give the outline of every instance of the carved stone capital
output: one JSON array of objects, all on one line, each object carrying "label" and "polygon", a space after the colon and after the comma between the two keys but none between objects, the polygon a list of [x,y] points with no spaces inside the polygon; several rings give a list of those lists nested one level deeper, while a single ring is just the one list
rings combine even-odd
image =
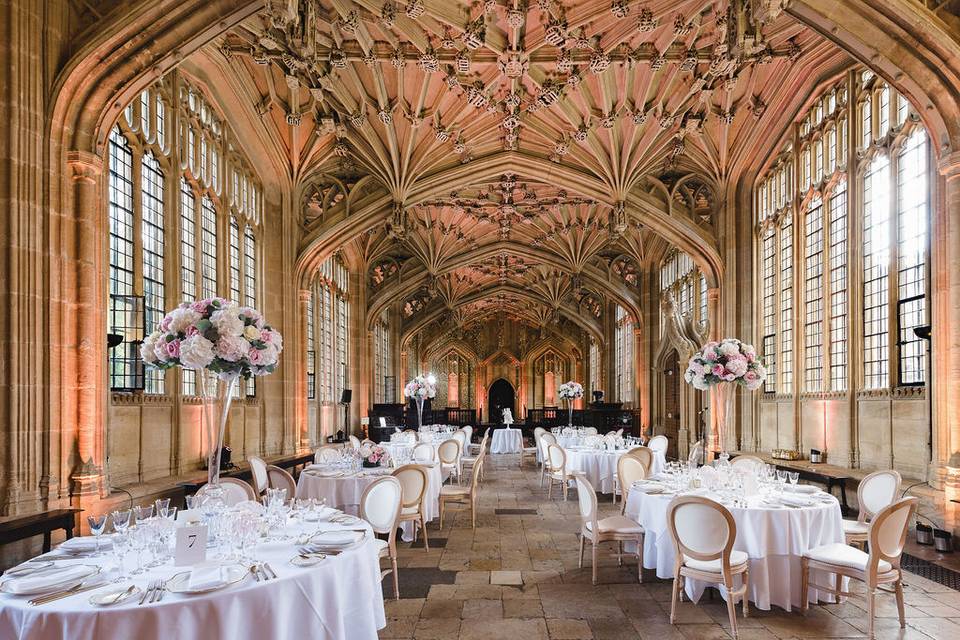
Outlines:
[{"label": "carved stone capital", "polygon": [[298,293],[300,302],[309,302],[312,297],[312,291],[308,289],[300,289]]},{"label": "carved stone capital", "polygon": [[91,460],[88,460],[80,465],[76,470],[71,477],[72,490],[72,494],[81,496],[88,495],[100,495],[103,491],[104,476],[102,468]]},{"label": "carved stone capital", "polygon": [[67,163],[70,173],[71,179],[75,182],[81,183],[96,184],[102,173],[103,164],[101,157],[91,152],[81,151],[69,151],[66,155]]},{"label": "carved stone capital", "polygon": [[949,181],[954,178],[960,176],[960,151],[954,151],[950,153],[942,156],[938,164],[938,170],[948,182]]}]

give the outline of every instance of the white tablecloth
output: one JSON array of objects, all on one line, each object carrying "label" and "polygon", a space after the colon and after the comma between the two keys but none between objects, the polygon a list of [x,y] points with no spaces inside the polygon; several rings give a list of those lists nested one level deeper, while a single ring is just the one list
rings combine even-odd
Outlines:
[{"label": "white tablecloth", "polygon": [[619,457],[625,454],[627,450],[610,451],[591,449],[577,449],[565,449],[566,455],[566,470],[568,474],[575,472],[582,472],[595,489],[603,493],[613,493],[618,461]]},{"label": "white tablecloth", "polygon": [[[841,511],[837,500],[830,503],[801,508],[728,507],[737,523],[737,537],[733,548],[745,552],[750,556],[749,579],[749,599],[758,609],[769,610],[773,604],[787,611],[801,604],[801,558],[805,551],[826,544],[844,542]],[[657,577],[668,579],[673,577],[675,550],[667,525],[667,508],[673,495],[648,495],[633,489],[629,494],[625,514],[645,527],[644,567],[657,570]],[[686,578],[686,592],[694,602],[700,597],[706,584]],[[809,595],[810,602],[829,601],[830,597],[811,588]],[[811,582],[830,585],[833,579],[812,571]]]},{"label": "white tablecloth", "polygon": [[490,451],[493,454],[501,454],[520,453],[523,445],[522,440],[522,431],[519,429],[506,427],[502,428],[497,428],[492,430],[491,446]]},{"label": "white tablecloth", "polygon": [[[389,474],[392,470],[388,468],[363,469],[358,475],[350,475],[339,477],[324,477],[307,470],[300,474],[297,489],[297,498],[325,499],[328,506],[334,507],[354,515],[359,514],[359,503],[365,488],[375,480]],[[424,518],[428,522],[439,516],[439,498],[441,485],[443,480],[439,464],[427,467],[428,485],[424,499]],[[411,520],[402,524],[402,539],[409,542],[413,540],[414,524]]]},{"label": "white tablecloth", "polygon": [[[280,578],[259,583],[251,576],[233,586],[204,595],[189,596],[167,593],[160,602],[138,606],[139,598],[132,598],[121,604],[100,608],[88,604],[90,596],[119,586],[112,584],[36,607],[27,604],[30,597],[0,594],[0,638],[7,640],[168,640],[261,640],[265,638],[322,638],[326,640],[378,639],[377,630],[386,625],[377,548],[369,531],[365,543],[308,568],[298,568],[288,562],[296,552],[293,542],[263,542],[255,548],[256,560],[269,563]],[[144,590],[150,581],[169,578],[175,574],[190,569],[168,563],[120,584],[134,583]],[[60,560],[64,565],[77,563],[100,565],[114,577],[112,557]],[[288,526],[291,534],[316,530],[316,524]],[[343,529],[338,525],[324,523],[323,529]],[[126,561],[128,569],[135,565],[131,554]]]}]

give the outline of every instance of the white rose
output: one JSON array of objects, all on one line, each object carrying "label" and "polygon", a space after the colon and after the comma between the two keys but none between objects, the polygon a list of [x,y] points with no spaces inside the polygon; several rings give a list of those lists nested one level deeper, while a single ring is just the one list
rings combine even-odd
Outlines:
[{"label": "white rose", "polygon": [[722,355],[727,356],[733,356],[739,354],[740,350],[739,346],[735,343],[731,342],[727,342],[720,345],[719,350]]},{"label": "white rose", "polygon": [[170,331],[173,333],[184,333],[186,329],[198,322],[202,317],[199,313],[188,307],[179,307],[169,314],[171,320],[170,325]]},{"label": "white rose", "polygon": [[236,362],[248,356],[250,348],[250,343],[242,337],[238,336],[227,335],[220,337],[215,347],[217,355],[224,360],[231,362]]},{"label": "white rose", "polygon": [[156,345],[160,339],[161,334],[159,331],[155,331],[148,336],[140,346],[140,350],[141,356],[145,363],[150,364],[156,363],[158,359],[154,351]]},{"label": "white rose", "polygon": [[260,337],[261,332],[255,325],[250,325],[245,327],[243,331],[243,335],[246,339],[251,341],[258,340]]},{"label": "white rose", "polygon": [[188,337],[182,341],[180,352],[180,361],[185,368],[192,369],[202,369],[207,367],[214,359],[214,344],[201,335],[197,334]]},{"label": "white rose", "polygon": [[211,316],[210,321],[220,336],[241,336],[244,332],[244,325],[235,305],[215,312]]}]

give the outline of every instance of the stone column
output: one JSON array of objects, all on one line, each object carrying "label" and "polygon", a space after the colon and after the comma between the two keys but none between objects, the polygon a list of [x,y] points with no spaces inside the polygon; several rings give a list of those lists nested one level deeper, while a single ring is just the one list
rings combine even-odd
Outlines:
[{"label": "stone column", "polygon": [[946,528],[960,535],[960,508],[951,500],[960,499],[960,323],[955,320],[960,307],[960,152],[954,152],[940,159],[940,171],[944,177],[942,192],[932,217],[931,236],[931,298],[932,352],[934,359],[929,390],[932,394],[934,427],[933,450],[934,482],[944,488]]},{"label": "stone column", "polygon": [[100,239],[102,235],[100,185],[102,174],[102,161],[100,157],[89,152],[73,151],[67,153],[67,162],[74,188],[74,220],[76,231],[73,239],[74,243],[76,275],[74,292],[64,291],[65,297],[74,299],[75,332],[73,349],[65,375],[75,374],[77,417],[76,442],[79,457],[72,476],[74,496],[100,495],[103,491],[104,427],[105,423],[103,390],[107,386],[103,363],[107,351],[103,319],[104,315],[105,293],[101,284],[103,276]]},{"label": "stone column", "polygon": [[641,424],[648,424],[650,416],[649,383],[649,372],[643,338],[642,317],[634,323],[632,335],[633,343],[634,391],[636,400],[635,407],[641,411]]},{"label": "stone column", "polygon": [[303,449],[310,446],[310,427],[309,423],[307,368],[309,345],[307,344],[308,306],[313,294],[310,289],[300,289],[298,293],[297,338],[297,352],[298,365],[296,371],[296,397],[295,401],[298,439],[298,448]]}]

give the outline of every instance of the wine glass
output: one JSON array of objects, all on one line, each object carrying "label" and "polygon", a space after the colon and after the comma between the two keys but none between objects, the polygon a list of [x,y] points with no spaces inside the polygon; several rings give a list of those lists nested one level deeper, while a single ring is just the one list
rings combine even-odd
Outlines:
[{"label": "wine glass", "polygon": [[101,514],[97,516],[88,516],[87,519],[91,533],[95,536],[96,546],[95,553],[99,554],[100,546],[100,537],[104,531],[107,521],[107,514]]},{"label": "wine glass", "polygon": [[141,506],[134,506],[134,514],[136,522],[138,526],[153,516],[154,505]]},{"label": "wine glass", "polygon": [[137,562],[137,566],[135,570],[131,572],[131,575],[139,575],[145,572],[142,560],[143,552],[147,545],[148,540],[147,531],[147,527],[143,526],[139,526],[129,530],[129,539],[132,550],[136,552]]},{"label": "wine glass", "polygon": [[797,484],[799,480],[799,472],[789,472],[788,474],[788,478],[791,485],[797,485]]},{"label": "wine glass", "polygon": [[157,515],[164,517],[166,517],[168,511],[170,506],[171,498],[167,498],[163,499],[159,499],[155,500],[155,503]]},{"label": "wine glass", "polygon": [[130,537],[125,528],[124,531],[118,531],[112,535],[112,551],[117,564],[117,568],[118,576],[115,582],[121,582],[125,580],[129,577],[125,569],[125,557],[130,548]]},{"label": "wine glass", "polygon": [[121,534],[126,532],[130,524],[131,510],[115,510],[111,515],[112,524],[113,524],[114,531]]}]

